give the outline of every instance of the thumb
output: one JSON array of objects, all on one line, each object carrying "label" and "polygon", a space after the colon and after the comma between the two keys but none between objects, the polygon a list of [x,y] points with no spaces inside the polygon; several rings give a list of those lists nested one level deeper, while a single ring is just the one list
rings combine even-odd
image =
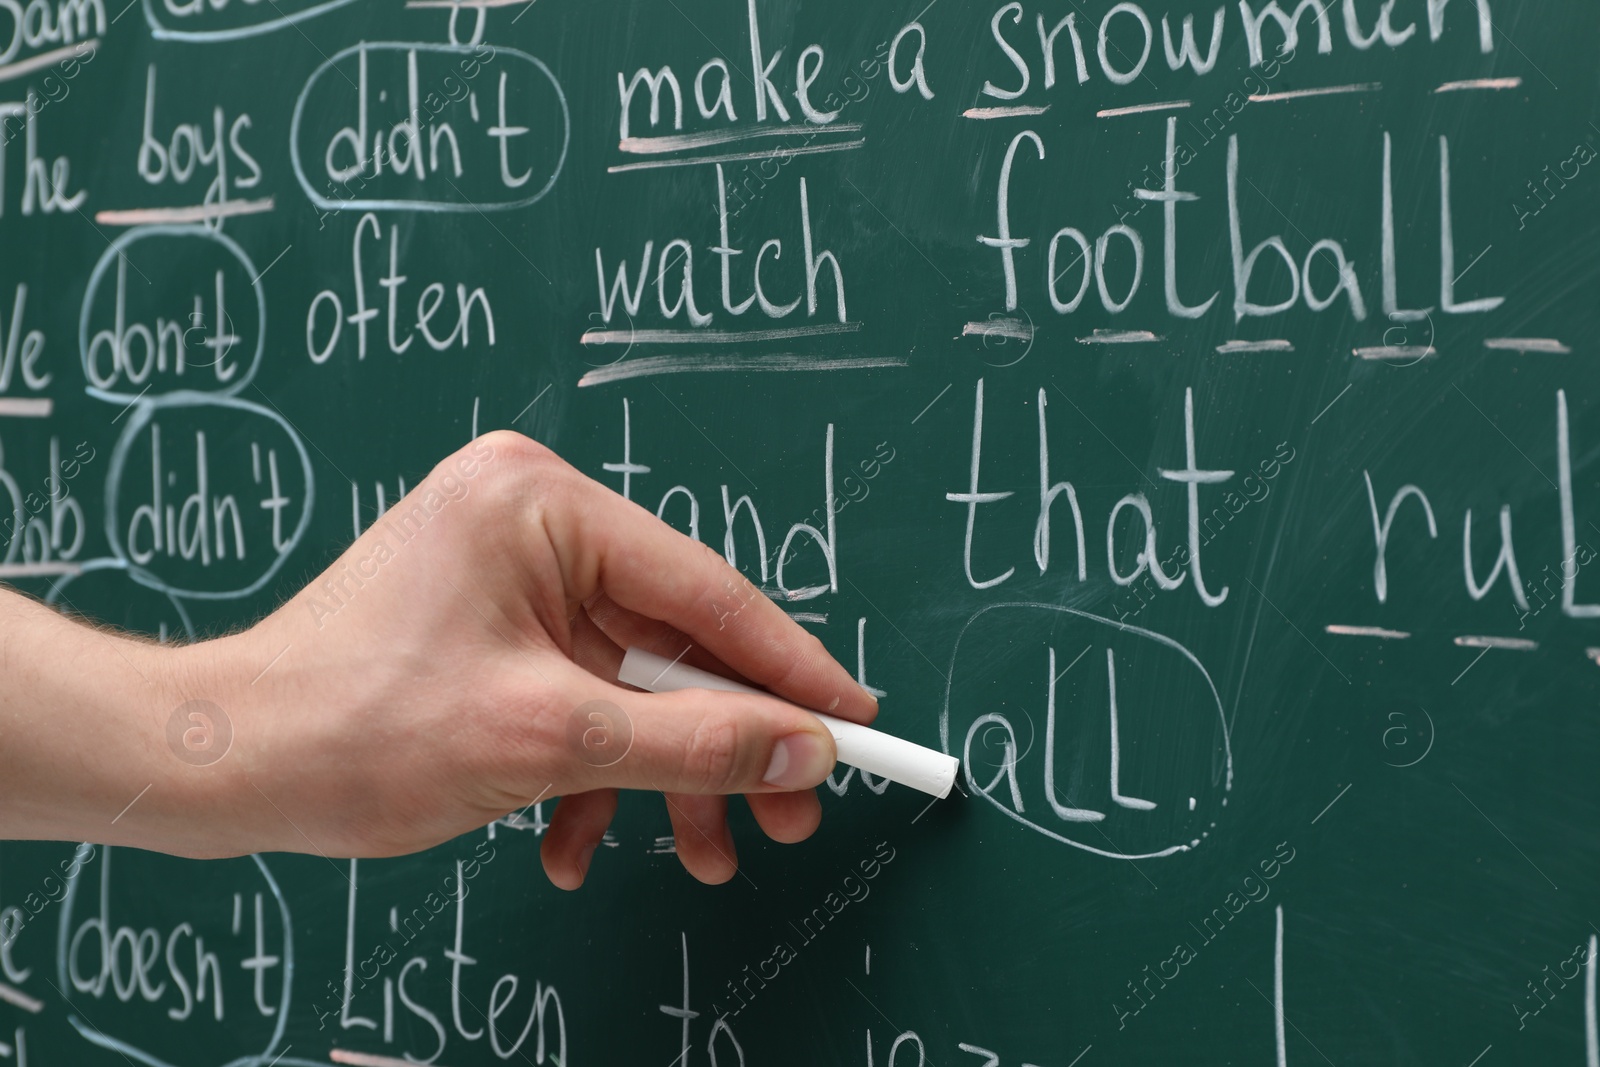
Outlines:
[{"label": "thumb", "polygon": [[808,789],[820,784],[835,767],[836,751],[832,735],[813,714],[775,698],[697,689],[659,694],[638,693],[617,688],[612,690],[612,703],[622,711],[630,735],[625,753],[617,755],[614,743],[604,766],[593,766],[591,788],[612,787],[695,794],[763,793]]}]

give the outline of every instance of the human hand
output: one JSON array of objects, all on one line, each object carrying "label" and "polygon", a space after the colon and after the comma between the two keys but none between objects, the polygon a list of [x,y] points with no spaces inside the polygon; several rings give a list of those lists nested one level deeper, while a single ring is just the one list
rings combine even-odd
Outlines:
[{"label": "human hand", "polygon": [[192,771],[217,776],[209,801],[221,828],[191,850],[203,854],[282,850],[353,856],[393,855],[426,848],[542,800],[562,796],[540,848],[545,869],[556,886],[577,888],[617,807],[619,787],[663,792],[684,868],[704,882],[725,882],[737,869],[725,794],[745,793],[759,826],[776,841],[799,841],[816,830],[821,809],[814,790],[836,763],[832,737],[815,718],[777,699],[700,691],[648,695],[614,683],[624,647],[633,645],[755,683],[792,702],[860,722],[871,721],[877,704],[820,645],[711,549],[678,533],[520,434],[496,431],[449,457],[302,591],[249,631],[182,650],[181,696],[213,700],[229,714],[234,735],[228,758]]}]

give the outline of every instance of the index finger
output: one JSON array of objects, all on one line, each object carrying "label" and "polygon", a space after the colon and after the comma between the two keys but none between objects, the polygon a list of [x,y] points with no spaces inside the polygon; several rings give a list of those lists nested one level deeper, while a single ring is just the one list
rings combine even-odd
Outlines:
[{"label": "index finger", "polygon": [[559,499],[539,509],[545,530],[556,553],[569,599],[586,600],[602,590],[621,606],[676,627],[738,673],[775,694],[806,707],[867,724],[876,715],[877,703],[820,644],[715,550],[676,531],[654,515],[568,466]]}]

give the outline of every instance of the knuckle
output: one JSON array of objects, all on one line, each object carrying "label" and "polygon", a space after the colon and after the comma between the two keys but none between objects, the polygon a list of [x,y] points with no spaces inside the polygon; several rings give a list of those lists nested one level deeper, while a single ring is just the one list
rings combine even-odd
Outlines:
[{"label": "knuckle", "polygon": [[527,505],[534,497],[547,498],[559,490],[565,479],[560,476],[570,469],[556,454],[543,445],[515,431],[497,430],[484,435],[471,447],[486,446],[488,453],[481,461],[481,477],[485,484],[485,493],[491,504],[506,508],[517,508]]},{"label": "knuckle", "polygon": [[554,455],[550,450],[538,442],[516,431],[505,429],[496,429],[481,435],[477,442],[482,444],[492,451],[491,462],[505,461],[510,462],[545,459]]},{"label": "knuckle", "polygon": [[698,793],[724,793],[736,783],[740,759],[740,728],[737,720],[732,714],[713,712],[705,715],[696,725],[684,747],[682,770],[685,783]]},{"label": "knuckle", "polygon": [[485,470],[515,477],[523,477],[555,467],[560,468],[566,465],[549,448],[522,434],[509,430],[495,430],[478,439],[490,452],[485,461]]}]

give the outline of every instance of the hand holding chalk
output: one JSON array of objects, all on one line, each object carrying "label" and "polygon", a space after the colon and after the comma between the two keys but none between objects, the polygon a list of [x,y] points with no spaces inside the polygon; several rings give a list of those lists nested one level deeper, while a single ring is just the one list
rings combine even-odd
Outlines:
[{"label": "hand holding chalk", "polygon": [[[955,781],[958,759],[868,727],[818,712],[811,712],[825,725],[835,740],[839,762],[941,798],[947,797]],[[695,688],[769,696],[760,690],[634,647],[627,650],[617,680],[651,692],[664,692]]]},{"label": "hand holding chalk", "polygon": [[[383,519],[373,522],[316,580],[246,632],[184,646],[146,646],[97,632],[0,590],[0,636],[31,662],[56,658],[71,668],[35,678],[5,729],[9,760],[0,776],[0,838],[87,840],[204,858],[315,847],[349,858],[397,855],[435,846],[513,814],[544,818],[538,853],[553,884],[570,889],[583,884],[625,789],[663,793],[679,864],[704,883],[726,883],[737,870],[737,845],[727,823],[728,795],[741,793],[761,833],[784,843],[813,834],[823,812],[814,787],[835,767],[826,726],[799,708],[831,708],[837,717],[870,722],[876,702],[824,647],[723,557],[519,434],[494,430],[447,457]],[[675,654],[684,638],[741,678],[771,686],[788,702],[706,691],[647,695],[613,683],[625,648],[634,644]]]}]

